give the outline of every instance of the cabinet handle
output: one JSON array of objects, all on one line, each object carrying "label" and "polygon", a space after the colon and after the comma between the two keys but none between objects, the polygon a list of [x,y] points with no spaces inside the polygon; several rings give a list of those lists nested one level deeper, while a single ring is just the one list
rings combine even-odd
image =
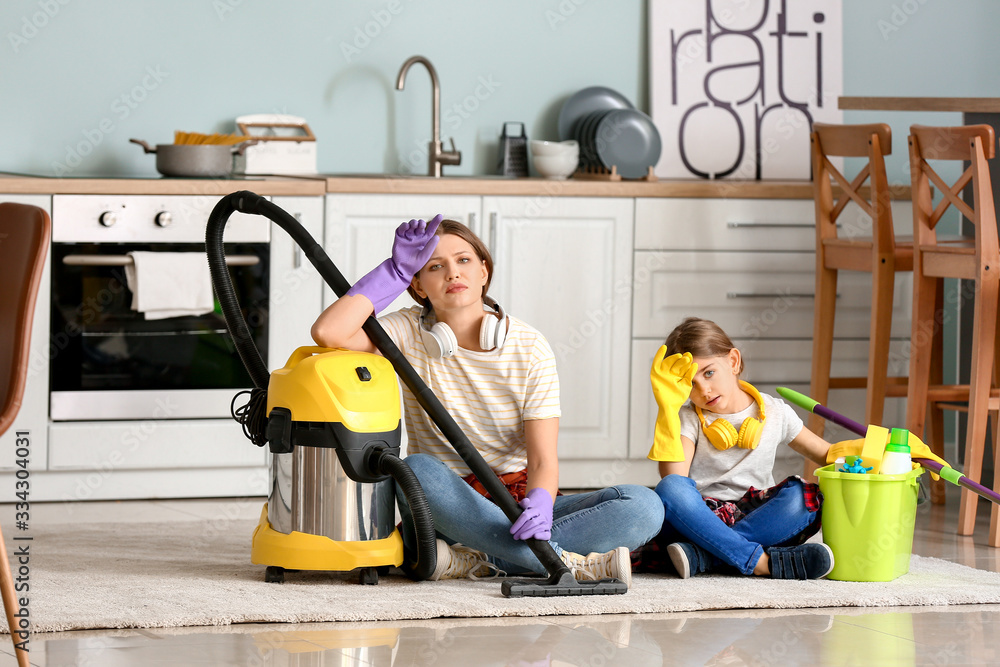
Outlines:
[{"label": "cabinet handle", "polygon": [[[816,293],[766,293],[744,292],[727,292],[726,299],[741,299],[764,298],[782,297],[814,299]],[[840,298],[839,292],[836,297]]]},{"label": "cabinet handle", "polygon": [[[298,269],[302,267],[303,254],[303,250],[297,243],[293,243],[293,269]],[[294,213],[295,220],[301,224],[301,213]]]},{"label": "cabinet handle", "polygon": [[799,223],[789,222],[785,223],[765,222],[735,221],[728,221],[726,227],[733,228],[815,228],[815,223]]},{"label": "cabinet handle", "polygon": [[477,217],[475,212],[470,212],[468,216],[469,224],[468,223],[469,228],[475,232],[477,223]]},{"label": "cabinet handle", "polygon": [[498,224],[498,213],[494,211],[490,213],[490,250],[495,253],[496,251],[497,228]]}]

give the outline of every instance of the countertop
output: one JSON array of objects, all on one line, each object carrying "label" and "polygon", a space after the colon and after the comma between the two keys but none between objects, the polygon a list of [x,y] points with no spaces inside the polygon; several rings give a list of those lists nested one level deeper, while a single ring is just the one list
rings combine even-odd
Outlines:
[{"label": "countertop", "polygon": [[14,174],[0,174],[0,192],[11,194],[97,194],[122,195],[190,195],[223,196],[239,190],[250,190],[264,196],[319,196],[325,193],[323,180],[288,177],[244,177],[228,179],[136,178],[53,178]]},{"label": "countertop", "polygon": [[[318,196],[328,193],[535,196],[690,198],[812,199],[812,181],[801,180],[741,181],[676,180],[646,181],[609,181],[582,179],[553,180],[540,178],[452,177],[433,178],[420,176],[372,175],[256,176],[225,179],[136,178],[52,178],[13,174],[0,174],[0,192],[14,194],[204,195],[220,197],[243,188],[267,196]],[[908,199],[910,195],[909,185],[893,185],[892,190],[895,198]]]},{"label": "countertop", "polygon": [[434,178],[419,176],[355,176],[347,177],[334,175],[325,178],[326,192],[331,193],[445,194],[533,196],[622,197],[652,197],[808,199],[813,197],[811,181],[712,181],[696,179],[686,180],[665,180],[650,182],[637,180],[609,181],[571,178],[563,180],[536,178],[468,177],[450,177]]}]

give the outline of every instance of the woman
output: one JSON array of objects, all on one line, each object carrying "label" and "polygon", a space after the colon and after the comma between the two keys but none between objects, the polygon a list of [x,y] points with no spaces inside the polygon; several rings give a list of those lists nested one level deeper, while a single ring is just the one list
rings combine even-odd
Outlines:
[{"label": "woman", "polygon": [[[493,503],[407,388],[404,399],[410,455],[406,460],[426,491],[438,534],[438,566],[432,578],[460,578],[497,570],[507,573],[546,572],[523,539],[547,539],[579,580],[615,577],[629,584],[631,573],[628,553],[653,537],[662,525],[663,505],[649,488],[624,484],[586,494],[558,495],[557,441],[560,410],[558,378],[551,348],[538,330],[507,314],[487,294],[493,271],[492,257],[483,242],[463,224],[438,216],[428,223],[414,219],[397,228],[391,257],[370,272],[319,317],[311,332],[318,345],[375,352],[375,347],[361,328],[368,316],[378,313],[405,290],[420,304],[379,318],[380,323],[525,511],[512,526],[500,507]],[[399,494],[404,543],[411,549],[416,545],[412,519],[404,498]]]}]

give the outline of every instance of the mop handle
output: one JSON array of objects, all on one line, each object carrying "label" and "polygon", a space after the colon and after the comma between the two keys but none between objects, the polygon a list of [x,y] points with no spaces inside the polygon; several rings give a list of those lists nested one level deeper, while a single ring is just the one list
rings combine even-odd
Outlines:
[{"label": "mop handle", "polygon": [[[776,387],[778,394],[793,404],[842,426],[863,437],[867,434],[867,428],[845,416],[838,413],[799,392],[783,387]],[[932,459],[914,457],[912,460],[951,483],[965,488],[995,503],[1000,504],[1000,494],[970,479],[949,465],[944,465]]]},{"label": "mop handle", "polygon": [[776,391],[781,397],[795,405],[840,425],[860,436],[865,437],[867,433],[867,428],[859,423],[830,409],[811,398],[797,391],[784,387],[776,387]]}]

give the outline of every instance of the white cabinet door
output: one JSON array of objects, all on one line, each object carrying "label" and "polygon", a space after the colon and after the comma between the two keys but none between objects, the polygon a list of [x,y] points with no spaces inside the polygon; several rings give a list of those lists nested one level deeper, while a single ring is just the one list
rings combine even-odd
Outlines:
[{"label": "white cabinet door", "polygon": [[629,350],[632,290],[631,271],[634,203],[631,199],[592,198],[484,197],[484,235],[497,263],[490,293],[512,314],[541,331],[555,350],[561,388],[560,459],[614,459],[628,456]]},{"label": "white cabinet door", "polygon": [[[390,256],[395,229],[403,222],[417,218],[428,220],[440,212],[446,218],[462,222],[479,234],[481,202],[480,196],[444,195],[417,195],[331,194],[326,197],[326,222],[324,246],[327,253],[348,281],[352,283]],[[384,310],[388,312],[415,304],[405,292]],[[336,298],[333,290],[325,286],[323,304],[328,305]]]},{"label": "white cabinet door", "polygon": [[[46,257],[34,309],[30,342],[28,375],[23,395],[21,408],[7,432],[0,437],[0,470],[14,470],[17,465],[18,454],[18,445],[27,445],[27,465],[30,471],[43,470],[47,467],[50,340],[50,259]],[[12,195],[0,194],[0,201],[32,205],[43,209],[51,215],[51,197],[47,195]],[[13,498],[14,483],[10,483],[9,498]],[[21,454],[26,453],[21,446]]]},{"label": "white cabinet door", "polygon": [[[283,229],[272,222],[270,257],[269,339],[267,365],[270,370],[281,367],[297,347],[313,344],[309,329],[322,310],[323,280],[306,257],[304,252]],[[272,201],[296,218],[318,243],[323,244],[324,201],[322,197],[274,197]]]}]

